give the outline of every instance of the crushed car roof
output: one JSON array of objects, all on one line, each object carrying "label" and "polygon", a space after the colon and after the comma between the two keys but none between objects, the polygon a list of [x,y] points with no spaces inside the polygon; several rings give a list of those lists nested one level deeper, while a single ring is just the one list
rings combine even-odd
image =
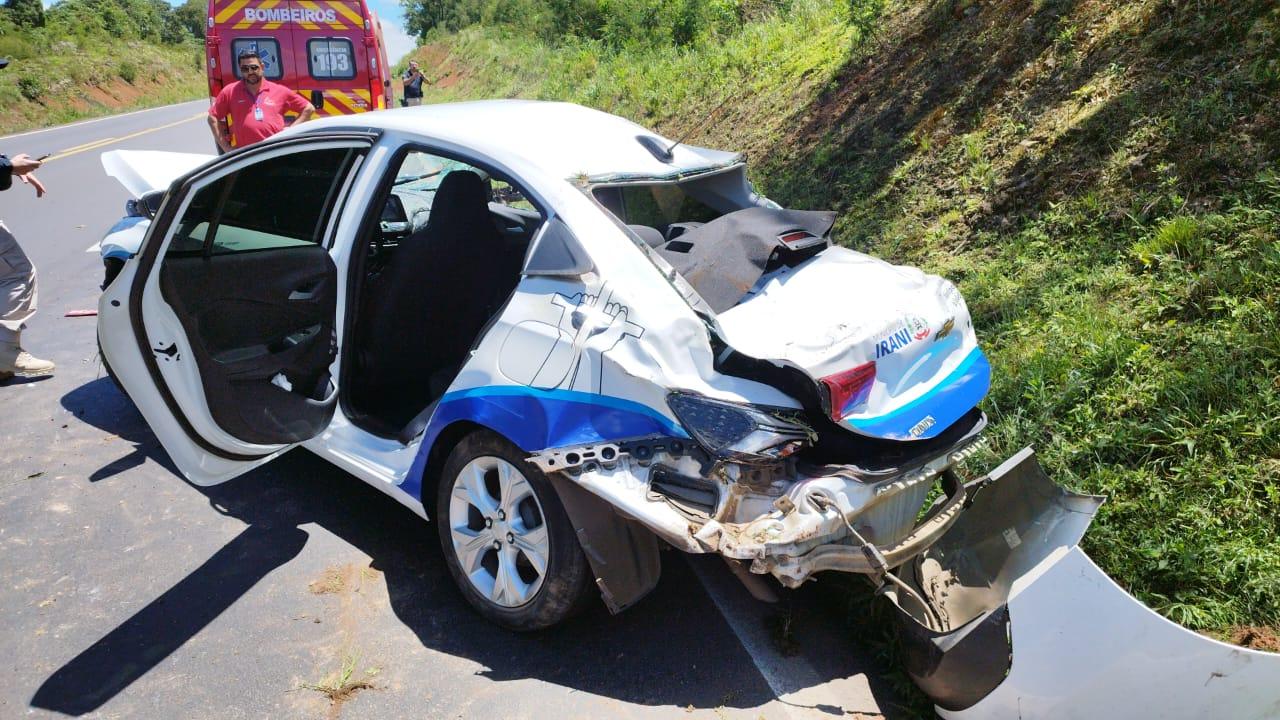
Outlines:
[{"label": "crushed car roof", "polygon": [[520,158],[556,176],[570,179],[584,176],[595,182],[635,177],[656,178],[682,175],[729,165],[740,160],[739,154],[681,144],[673,149],[670,161],[665,163],[636,139],[640,137],[656,138],[662,148],[668,148],[675,142],[625,119],[571,103],[524,100],[487,100],[424,106],[321,119],[300,127],[300,132],[341,127],[374,128],[428,136],[485,152],[496,158]]}]

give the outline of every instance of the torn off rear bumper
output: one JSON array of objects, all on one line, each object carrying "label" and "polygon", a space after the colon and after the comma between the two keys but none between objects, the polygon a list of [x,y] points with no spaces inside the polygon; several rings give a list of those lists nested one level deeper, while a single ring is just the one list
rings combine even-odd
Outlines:
[{"label": "torn off rear bumper", "polygon": [[1194,718],[1280,718],[1280,655],[1240,648],[1204,637],[1163,618],[1121,589],[1077,546],[1103,499],[1065,491],[1046,476],[1028,447],[982,479],[969,484],[966,510],[933,546],[894,572],[909,589],[893,588],[886,594],[895,605],[909,675],[935,702],[940,715],[947,718],[1078,718],[1133,717]]}]

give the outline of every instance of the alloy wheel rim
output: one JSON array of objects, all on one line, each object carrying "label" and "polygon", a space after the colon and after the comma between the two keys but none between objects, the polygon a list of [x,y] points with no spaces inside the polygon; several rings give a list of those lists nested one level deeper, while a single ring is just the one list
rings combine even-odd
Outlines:
[{"label": "alloy wheel rim", "polygon": [[522,472],[509,462],[497,457],[483,456],[470,461],[454,479],[450,499],[448,520],[455,557],[473,589],[490,602],[502,607],[513,608],[527,604],[537,593],[544,582],[550,551],[550,543],[543,512],[532,487]]}]

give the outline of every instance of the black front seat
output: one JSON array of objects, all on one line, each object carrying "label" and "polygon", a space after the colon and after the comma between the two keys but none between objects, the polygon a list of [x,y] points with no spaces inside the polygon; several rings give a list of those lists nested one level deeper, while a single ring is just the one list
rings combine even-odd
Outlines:
[{"label": "black front seat", "polygon": [[403,410],[394,422],[406,421],[437,396],[463,362],[467,352],[492,311],[491,300],[501,283],[509,292],[517,280],[503,261],[504,242],[489,212],[489,184],[474,171],[460,170],[448,173],[436,191],[427,225],[400,245],[380,280],[381,291],[371,304],[368,350],[370,381],[380,394],[391,394],[403,400]]}]

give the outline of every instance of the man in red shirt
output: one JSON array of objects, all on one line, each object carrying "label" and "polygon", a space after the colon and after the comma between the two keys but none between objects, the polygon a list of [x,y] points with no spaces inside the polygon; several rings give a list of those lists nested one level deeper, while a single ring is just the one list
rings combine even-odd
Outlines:
[{"label": "man in red shirt", "polygon": [[289,110],[297,113],[295,124],[309,120],[316,111],[310,102],[293,90],[265,79],[263,63],[255,51],[245,50],[237,58],[241,79],[228,85],[221,90],[211,106],[208,121],[218,147],[224,153],[232,148],[232,134],[225,121],[229,114],[234,130],[234,145],[239,148],[265,139],[285,129],[284,113]]}]

